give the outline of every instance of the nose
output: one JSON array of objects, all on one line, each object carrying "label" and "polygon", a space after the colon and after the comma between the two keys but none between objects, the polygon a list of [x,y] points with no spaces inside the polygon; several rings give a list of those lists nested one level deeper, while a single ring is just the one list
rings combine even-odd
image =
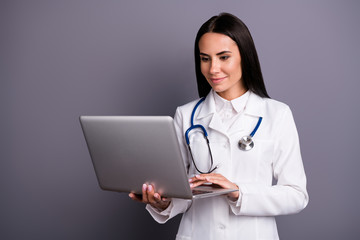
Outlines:
[{"label": "nose", "polygon": [[214,59],[214,60],[211,61],[210,68],[210,74],[216,74],[220,72],[220,65],[219,61],[218,61]]}]

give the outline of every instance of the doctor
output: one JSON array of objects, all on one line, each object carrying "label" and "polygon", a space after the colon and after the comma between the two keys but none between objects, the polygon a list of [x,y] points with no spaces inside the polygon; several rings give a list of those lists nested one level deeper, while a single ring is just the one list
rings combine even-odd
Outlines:
[{"label": "doctor", "polygon": [[[308,202],[308,195],[306,189],[306,179],[301,156],[298,135],[290,108],[285,104],[269,98],[264,83],[255,47],[249,31],[242,21],[231,14],[223,13],[210,19],[202,25],[198,32],[195,42],[195,63],[199,95],[206,99],[199,103],[199,99],[178,108],[174,118],[183,157],[188,170],[190,187],[195,187],[204,184],[215,184],[222,188],[236,188],[240,190],[221,196],[194,200],[174,199],[164,199],[156,191],[156,186],[143,184],[143,196],[140,200],[135,194],[129,194],[131,198],[148,204],[146,208],[157,222],[164,223],[178,214],[183,213],[182,218],[176,239],[265,239],[272,240],[279,239],[275,220],[275,216],[296,213],[305,208]],[[239,140],[255,131],[251,139],[253,145],[247,149],[242,148]],[[209,142],[209,147],[200,128],[191,129],[185,137],[185,132],[193,125],[202,125],[206,130]]]}]

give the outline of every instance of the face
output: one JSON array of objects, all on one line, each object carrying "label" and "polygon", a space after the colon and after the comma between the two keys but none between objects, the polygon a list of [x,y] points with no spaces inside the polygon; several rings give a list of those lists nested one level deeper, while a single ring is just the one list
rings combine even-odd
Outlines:
[{"label": "face", "polygon": [[211,86],[213,90],[217,92],[222,97],[228,100],[231,100],[240,96],[246,92],[242,79],[241,58],[237,44],[229,37],[223,34],[209,32],[203,35],[200,39],[199,43],[201,72]]}]

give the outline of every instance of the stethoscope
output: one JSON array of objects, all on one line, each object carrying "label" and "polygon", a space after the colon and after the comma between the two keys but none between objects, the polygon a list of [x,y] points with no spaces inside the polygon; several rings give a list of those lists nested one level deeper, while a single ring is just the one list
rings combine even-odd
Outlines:
[{"label": "stethoscope", "polygon": [[[208,138],[208,134],[204,126],[203,126],[199,124],[194,125],[194,116],[196,111],[198,107],[205,99],[205,97],[199,100],[195,106],[192,112],[191,117],[191,126],[187,129],[185,133],[185,137],[192,160],[193,163],[197,171],[202,174],[209,173],[213,172],[217,167],[217,166],[213,168],[213,158]],[[190,146],[189,134],[193,129],[197,129],[197,128],[201,129],[205,138],[210,153],[210,157],[211,165],[208,171],[207,172],[203,172],[198,169],[194,160]],[[259,119],[255,127],[252,132],[248,135],[241,138],[238,143],[239,148],[244,151],[248,151],[252,149],[254,145],[253,137],[257,131],[262,121],[262,117],[259,117]]]}]

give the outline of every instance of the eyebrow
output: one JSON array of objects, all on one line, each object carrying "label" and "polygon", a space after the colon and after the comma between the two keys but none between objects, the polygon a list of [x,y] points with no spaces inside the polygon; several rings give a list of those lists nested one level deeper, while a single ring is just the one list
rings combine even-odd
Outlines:
[{"label": "eyebrow", "polygon": [[[227,53],[233,53],[230,51],[223,51],[216,54],[217,55],[221,55]],[[201,55],[209,56],[210,55],[200,52],[200,56]]]}]

